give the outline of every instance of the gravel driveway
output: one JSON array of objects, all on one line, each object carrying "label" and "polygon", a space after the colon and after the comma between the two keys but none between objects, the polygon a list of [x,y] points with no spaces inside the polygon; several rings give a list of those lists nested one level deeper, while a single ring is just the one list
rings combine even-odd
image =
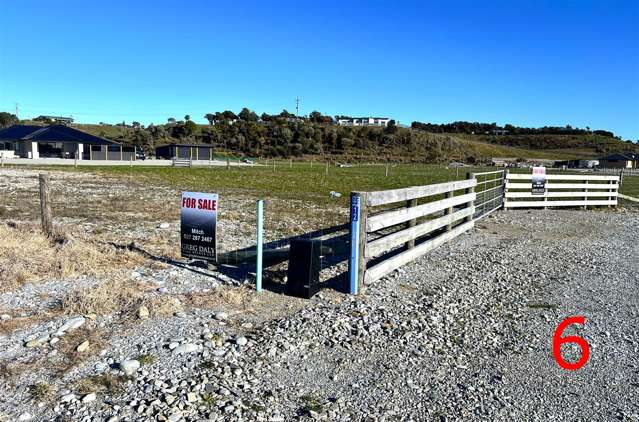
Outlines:
[{"label": "gravel driveway", "polygon": [[[70,388],[48,408],[39,409],[15,396],[11,413],[27,412],[40,419],[62,415],[74,420],[275,420],[306,418],[329,420],[639,420],[639,213],[616,211],[538,211],[501,211],[477,223],[475,229],[367,288],[365,294],[353,297],[325,290],[296,312],[233,333],[234,316],[197,315],[198,324],[187,323],[191,315],[162,321],[162,333],[156,335],[130,334],[113,344],[114,350],[135,347],[158,357],[129,381],[124,392],[84,401]],[[572,326],[564,333],[582,335],[590,345],[590,360],[576,372],[561,369],[552,356],[552,335],[559,322],[574,314],[586,317],[585,327]],[[562,356],[570,362],[579,358],[577,350],[565,346]],[[175,354],[177,345],[188,351]]]}]

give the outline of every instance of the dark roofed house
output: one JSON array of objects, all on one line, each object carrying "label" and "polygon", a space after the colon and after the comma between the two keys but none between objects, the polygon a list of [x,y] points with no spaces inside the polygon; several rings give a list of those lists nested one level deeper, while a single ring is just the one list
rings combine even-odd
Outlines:
[{"label": "dark roofed house", "polygon": [[639,158],[639,154],[629,153],[616,153],[603,157],[599,158],[599,167],[606,168],[634,169],[638,167]]},{"label": "dark roofed house", "polygon": [[211,160],[213,157],[214,150],[212,145],[208,144],[179,144],[174,143],[156,147],[156,157],[159,158],[169,159],[178,158],[183,158],[195,160]]},{"label": "dark roofed house", "polygon": [[15,156],[22,158],[64,158],[124,160],[135,159],[135,147],[124,146],[119,143],[81,131],[77,129],[63,125],[38,126],[32,125],[14,125],[0,131],[0,149],[12,150]]}]

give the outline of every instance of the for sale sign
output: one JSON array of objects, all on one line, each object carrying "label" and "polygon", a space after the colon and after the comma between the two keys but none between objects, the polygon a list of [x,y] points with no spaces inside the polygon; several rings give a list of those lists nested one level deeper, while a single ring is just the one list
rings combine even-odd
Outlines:
[{"label": "for sale sign", "polygon": [[532,195],[545,195],[546,189],[546,171],[545,167],[532,167]]},{"label": "for sale sign", "polygon": [[182,196],[181,211],[181,255],[184,257],[196,258],[214,262],[217,260],[216,247],[216,228],[218,204],[218,195],[213,193],[183,192]]}]

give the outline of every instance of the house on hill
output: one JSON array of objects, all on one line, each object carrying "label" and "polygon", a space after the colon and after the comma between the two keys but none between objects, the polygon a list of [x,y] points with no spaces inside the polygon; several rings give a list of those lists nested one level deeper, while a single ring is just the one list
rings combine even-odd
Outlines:
[{"label": "house on hill", "polygon": [[74,128],[63,125],[40,126],[32,125],[15,125],[10,127],[0,130],[0,150],[7,151],[12,151],[14,156],[21,158],[61,158],[99,160],[135,160],[136,151],[134,146],[125,146],[117,142],[89,134]]},{"label": "house on hill", "polygon": [[53,122],[63,124],[70,124],[74,122],[74,120],[72,117],[58,116],[41,115],[33,119],[34,121],[49,122]]},{"label": "house on hill", "polygon": [[337,119],[337,125],[342,126],[378,126],[387,127],[390,121],[390,118],[382,117],[358,117],[354,118],[341,118]]},{"label": "house on hill", "polygon": [[639,162],[639,154],[631,153],[616,153],[603,157],[599,158],[599,166],[603,168],[610,168],[631,169],[638,168]]}]

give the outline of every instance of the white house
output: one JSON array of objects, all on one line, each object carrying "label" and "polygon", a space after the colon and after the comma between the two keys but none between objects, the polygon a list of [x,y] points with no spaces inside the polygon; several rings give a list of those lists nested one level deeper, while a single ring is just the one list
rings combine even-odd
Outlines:
[{"label": "white house", "polygon": [[384,127],[388,125],[388,124],[391,119],[383,117],[356,117],[354,118],[341,118],[337,119],[337,124],[341,126],[380,126]]}]

